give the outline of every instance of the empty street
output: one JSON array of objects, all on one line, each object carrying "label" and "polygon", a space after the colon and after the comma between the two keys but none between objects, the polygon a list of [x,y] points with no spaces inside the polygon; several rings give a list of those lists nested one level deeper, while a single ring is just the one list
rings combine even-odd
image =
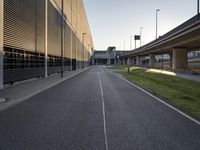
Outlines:
[{"label": "empty street", "polygon": [[200,144],[200,126],[194,122],[170,108],[117,76],[103,66],[96,66],[35,96],[17,105],[11,107],[5,110],[0,112],[0,150],[42,150],[46,149],[51,150],[128,150],[199,150]]}]

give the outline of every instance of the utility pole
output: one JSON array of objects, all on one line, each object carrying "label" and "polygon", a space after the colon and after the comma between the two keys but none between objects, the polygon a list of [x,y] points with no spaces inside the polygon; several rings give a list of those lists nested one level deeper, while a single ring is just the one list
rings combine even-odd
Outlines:
[{"label": "utility pole", "polygon": [[126,42],[124,40],[124,52],[126,48]]},{"label": "utility pole", "polygon": [[130,50],[132,50],[132,40],[133,36],[130,36]]},{"label": "utility pole", "polygon": [[61,77],[63,77],[64,67],[64,41],[63,43],[64,37],[64,32],[63,34],[64,30],[63,27],[64,29],[64,19],[63,4],[63,0],[61,2]]},{"label": "utility pole", "polygon": [[48,0],[45,0],[45,38],[44,36],[45,42],[45,59],[44,57],[45,61],[45,79],[48,75],[48,49],[47,51],[48,47]]},{"label": "utility pole", "polygon": [[83,64],[82,68],[84,69],[84,65],[85,61],[84,63],[85,59],[85,55],[84,57],[85,53],[84,50],[85,52],[85,39],[84,41],[85,35],[88,33],[82,33],[82,40],[83,44],[82,42],[83,46],[82,52],[83,50],[82,54],[83,52],[83,57],[82,55],[83,58],[82,63],[83,61],[82,66]]},{"label": "utility pole", "polygon": [[158,37],[158,13],[160,10],[161,9],[157,9],[156,12],[156,40]]},{"label": "utility pole", "polygon": [[142,31],[143,27],[140,27],[140,48],[142,45]]},{"label": "utility pole", "polygon": [[197,0],[197,9],[198,21],[200,18],[199,5],[199,0]]}]

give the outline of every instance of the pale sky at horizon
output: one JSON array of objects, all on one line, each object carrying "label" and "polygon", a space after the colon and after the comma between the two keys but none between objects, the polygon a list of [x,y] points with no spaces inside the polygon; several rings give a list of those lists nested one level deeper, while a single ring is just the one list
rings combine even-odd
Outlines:
[{"label": "pale sky at horizon", "polygon": [[[124,50],[124,41],[126,41],[126,50],[130,50],[130,35],[140,34],[140,27],[143,27],[142,34],[142,43],[145,44],[155,39],[155,14],[156,9],[160,9],[158,17],[158,35],[162,35],[194,16],[197,12],[197,0],[168,0],[164,2],[161,0],[114,0],[83,0],[89,23],[91,32],[93,37],[94,47],[97,50],[105,50],[109,46],[115,46],[119,49]],[[134,39],[132,42],[132,48],[135,48]],[[140,45],[138,40],[137,47]]]}]

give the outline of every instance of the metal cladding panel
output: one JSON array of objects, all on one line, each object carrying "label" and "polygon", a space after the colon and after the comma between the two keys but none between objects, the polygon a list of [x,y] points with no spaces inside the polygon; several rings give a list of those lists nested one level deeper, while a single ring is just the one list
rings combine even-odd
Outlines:
[{"label": "metal cladding panel", "polygon": [[9,70],[5,70],[4,77],[4,84],[20,81],[29,79],[37,77],[44,76],[44,68],[32,68],[28,69],[24,68],[19,68],[17,69]]},{"label": "metal cladding panel", "polygon": [[71,29],[70,28],[66,23],[65,28],[65,37],[64,35],[65,39],[65,43],[64,41],[65,49],[65,53],[64,53],[66,58],[69,58],[70,60],[71,56]]},{"label": "metal cladding panel", "polygon": [[71,25],[71,21],[72,15],[71,17],[72,13],[72,10],[71,3],[72,5],[71,0],[65,0],[64,3],[64,14],[67,18],[68,21]]},{"label": "metal cladding panel", "polygon": [[81,44],[80,40],[77,38],[77,53],[78,57],[77,55],[79,61],[82,61],[81,52],[82,47]]},{"label": "metal cladding panel", "polygon": [[45,6],[45,0],[36,0],[37,2],[36,20],[36,30],[37,28],[36,33],[36,51],[38,52],[45,53],[44,47],[45,41],[45,8],[44,10]]},{"label": "metal cladding panel", "polygon": [[52,67],[48,67],[48,74],[53,74],[57,73],[61,71],[61,67],[59,66],[56,66]]},{"label": "metal cladding panel", "polygon": [[[58,7],[60,10],[61,8],[61,4],[62,0],[58,0],[53,0]],[[63,1],[67,1],[65,0],[63,0]]]},{"label": "metal cladding panel", "polygon": [[51,55],[57,56],[61,56],[61,16],[59,12],[57,10],[51,3],[52,2],[48,2],[48,19],[49,17],[48,22],[48,54]]},{"label": "metal cladding panel", "polygon": [[72,3],[72,0],[66,0],[68,5],[71,7]]},{"label": "metal cladding panel", "polygon": [[25,49],[30,51],[34,51],[35,49],[35,9],[36,1],[34,0],[4,0],[4,45],[16,48]]},{"label": "metal cladding panel", "polygon": [[72,57],[73,59],[77,59],[76,56],[76,36],[74,32],[72,32]]},{"label": "metal cladding panel", "polygon": [[3,16],[4,18],[3,9],[3,2],[5,1],[1,0],[0,3],[0,89],[3,88]]},{"label": "metal cladding panel", "polygon": [[77,26],[77,0],[72,0],[72,25],[75,30],[76,30]]}]

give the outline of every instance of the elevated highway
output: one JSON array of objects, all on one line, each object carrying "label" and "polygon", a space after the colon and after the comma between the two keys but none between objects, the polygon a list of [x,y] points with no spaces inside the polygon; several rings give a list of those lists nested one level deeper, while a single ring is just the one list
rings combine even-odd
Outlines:
[{"label": "elevated highway", "polygon": [[120,57],[122,60],[126,59],[128,61],[123,61],[129,63],[128,64],[138,65],[142,65],[141,62],[141,57],[148,56],[149,56],[149,65],[150,67],[154,67],[156,62],[155,57],[156,55],[165,54],[169,54],[170,58],[170,65],[173,70],[182,69],[187,69],[188,65],[188,61],[187,54],[190,51],[196,50],[200,48],[200,20],[198,16],[199,15],[196,15],[182,24],[155,40],[141,47],[131,51],[131,52]]}]

